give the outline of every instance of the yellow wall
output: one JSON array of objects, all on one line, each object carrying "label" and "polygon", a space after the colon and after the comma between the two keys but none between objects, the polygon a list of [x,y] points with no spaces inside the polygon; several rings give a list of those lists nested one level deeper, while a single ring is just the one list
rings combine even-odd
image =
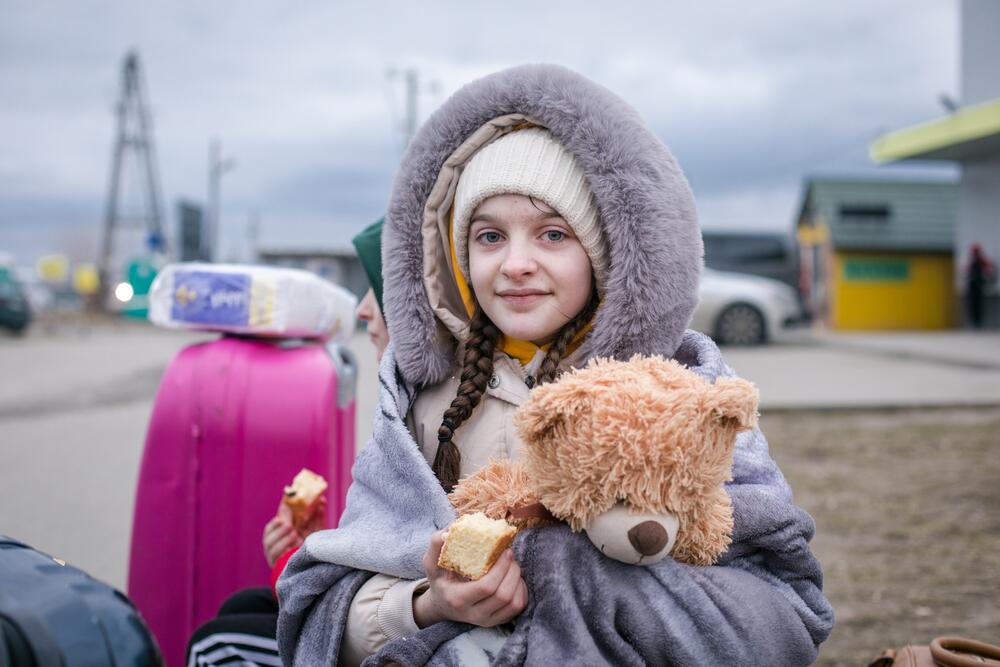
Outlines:
[{"label": "yellow wall", "polygon": [[831,315],[832,327],[839,329],[875,330],[893,329],[942,329],[954,326],[954,297],[952,259],[950,255],[934,254],[875,253],[836,251],[834,255],[832,282]]}]

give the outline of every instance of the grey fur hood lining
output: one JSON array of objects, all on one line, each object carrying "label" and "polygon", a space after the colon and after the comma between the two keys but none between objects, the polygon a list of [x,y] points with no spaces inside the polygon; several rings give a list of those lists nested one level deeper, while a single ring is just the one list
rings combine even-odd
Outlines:
[{"label": "grey fur hood lining", "polygon": [[396,178],[383,232],[383,258],[385,315],[400,367],[407,381],[426,386],[443,380],[453,367],[457,340],[432,311],[424,281],[424,246],[422,231],[426,203],[446,159],[471,135],[494,118],[519,113],[539,121],[577,158],[596,200],[610,255],[610,276],[592,332],[581,347],[581,363],[596,355],[625,359],[636,353],[674,355],[696,304],[698,282],[702,265],[702,243],[690,187],[669,150],[647,127],[634,109],[608,90],[565,68],[549,65],[527,65],[498,72],[464,86],[428,119],[408,147]]}]

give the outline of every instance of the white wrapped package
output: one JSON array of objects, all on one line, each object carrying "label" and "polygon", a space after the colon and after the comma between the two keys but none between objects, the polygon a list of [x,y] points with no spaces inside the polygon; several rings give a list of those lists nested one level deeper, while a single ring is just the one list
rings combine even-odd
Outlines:
[{"label": "white wrapped package", "polygon": [[309,272],[296,269],[253,265],[191,263],[173,263],[164,267],[156,277],[149,294],[149,318],[154,324],[169,328],[207,330],[264,336],[285,337],[330,338],[337,342],[347,343],[355,329],[356,298],[352,293]]}]

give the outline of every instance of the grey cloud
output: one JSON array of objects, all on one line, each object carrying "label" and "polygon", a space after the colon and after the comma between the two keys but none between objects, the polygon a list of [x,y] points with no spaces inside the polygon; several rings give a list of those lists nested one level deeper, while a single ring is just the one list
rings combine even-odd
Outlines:
[{"label": "grey cloud", "polygon": [[[957,93],[957,4],[955,0],[807,3],[799,1],[668,3],[640,0],[615,7],[565,2],[542,4],[528,12],[484,10],[480,4],[451,0],[422,3],[382,0],[367,3],[175,2],[163,0],[135,3],[100,0],[83,3],[16,0],[5,7],[0,40],[0,247],[21,244],[28,254],[48,249],[46,225],[92,226],[103,209],[121,58],[130,46],[139,47],[148,83],[167,216],[178,196],[204,199],[207,142],[216,134],[239,164],[223,181],[224,210],[237,234],[252,211],[260,212],[264,237],[280,240],[281,233],[321,243],[332,230],[344,233],[382,211],[398,158],[401,89],[384,78],[388,67],[419,67],[425,82],[436,81],[439,89],[420,96],[421,115],[468,80],[502,67],[532,61],[559,62],[590,76],[634,104],[677,155],[693,183],[706,224],[738,224],[790,215],[802,176],[817,170],[873,170],[867,159],[867,144],[876,133],[936,116],[938,92]],[[12,221],[23,219],[30,201],[33,228],[21,235]]]}]

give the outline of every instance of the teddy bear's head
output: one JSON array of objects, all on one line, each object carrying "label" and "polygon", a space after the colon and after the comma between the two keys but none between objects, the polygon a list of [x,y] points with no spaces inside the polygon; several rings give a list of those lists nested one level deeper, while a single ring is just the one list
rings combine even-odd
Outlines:
[{"label": "teddy bear's head", "polygon": [[517,412],[516,423],[524,444],[524,468],[543,505],[575,530],[585,530],[596,546],[608,555],[625,562],[648,564],[670,554],[679,561],[695,564],[711,564],[728,548],[733,523],[731,502],[722,485],[731,478],[733,446],[738,433],[756,426],[758,395],[752,384],[739,379],[721,378],[712,384],[673,360],[637,356],[626,362],[596,359],[585,367],[562,376],[559,381],[536,388]]}]

